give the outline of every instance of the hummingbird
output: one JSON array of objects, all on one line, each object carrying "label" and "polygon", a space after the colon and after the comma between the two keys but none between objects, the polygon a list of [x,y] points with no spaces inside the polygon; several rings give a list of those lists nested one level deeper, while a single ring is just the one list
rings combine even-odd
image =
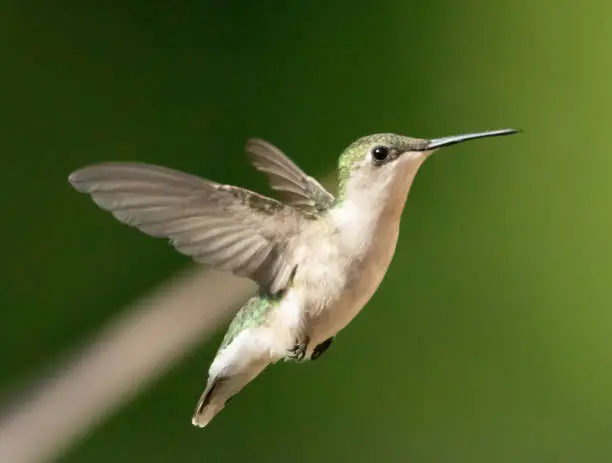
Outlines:
[{"label": "hummingbird", "polygon": [[372,297],[386,273],[396,249],[402,212],[417,171],[426,159],[439,149],[470,140],[515,134],[514,128],[428,139],[416,138],[388,133],[365,136],[351,143],[339,157],[337,195],[332,195],[315,179],[305,173],[278,148],[261,139],[248,139],[245,148],[255,168],[266,175],[272,189],[277,192],[277,200],[240,187],[218,183],[165,167],[142,163],[101,163],[83,167],[69,175],[69,181],[77,191],[90,194],[96,204],[122,222],[154,237],[165,237],[181,253],[200,263],[253,280],[259,289],[236,313],[209,368],[207,383],[191,419],[194,426],[204,427],[223,409],[230,400],[268,366],[281,360],[315,360],[327,351],[338,333],[350,323]]}]

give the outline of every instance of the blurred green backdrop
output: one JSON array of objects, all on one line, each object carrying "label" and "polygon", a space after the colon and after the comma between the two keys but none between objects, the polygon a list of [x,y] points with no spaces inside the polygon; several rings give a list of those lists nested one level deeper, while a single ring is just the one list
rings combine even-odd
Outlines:
[{"label": "blurred green backdrop", "polygon": [[510,462],[612,462],[612,320],[610,214],[612,156],[609,151],[612,63],[610,56],[612,3],[602,0],[433,1],[167,2],[4,2],[0,8],[2,123],[0,145],[3,166],[0,201],[3,253],[0,304],[3,311],[0,350],[0,391],[10,393],[25,379],[52,366],[59,355],[91,337],[125,305],[190,262],[163,243],[124,227],[67,186],[67,173],[87,163],[106,160],[134,160],[164,164],[229,183],[264,189],[264,178],[254,173],[241,149],[247,137],[261,136],[280,146],[311,174],[322,176],[334,169],[336,156],[353,138],[385,130],[425,137],[510,126],[526,130],[521,136],[461,145],[432,158],[420,171],[407,206],[398,251],[390,272],[370,304],[318,363],[273,367],[249,386],[204,432],[190,426],[190,416],[219,337],[205,344],[61,458],[60,462],[319,461]]}]

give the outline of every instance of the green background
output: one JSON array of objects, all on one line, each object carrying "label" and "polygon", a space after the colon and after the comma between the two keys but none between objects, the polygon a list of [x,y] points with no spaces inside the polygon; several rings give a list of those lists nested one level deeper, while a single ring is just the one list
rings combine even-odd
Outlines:
[{"label": "green background", "polygon": [[165,244],[122,226],[68,186],[67,173],[85,164],[105,160],[134,160],[159,163],[225,182],[263,190],[266,182],[250,168],[242,147],[249,136],[265,137],[291,155],[302,168],[319,177],[330,173],[341,150],[360,135],[391,131],[424,138],[516,125],[525,131],[519,136],[464,144],[436,155],[420,170],[406,208],[396,258],[374,299],[320,361],[303,366],[283,365],[269,369],[232,402],[204,432],[190,426],[190,415],[221,333],[174,366],[163,378],[69,450],[59,462],[308,462],[312,461],[397,462],[612,462],[612,321],[610,211],[612,68],[610,16],[612,4],[606,0],[428,1],[165,2],[4,2],[0,8],[1,180],[2,241],[0,391],[9,395],[26,379],[48,369],[65,352],[90,338],[130,302],[190,262]]}]

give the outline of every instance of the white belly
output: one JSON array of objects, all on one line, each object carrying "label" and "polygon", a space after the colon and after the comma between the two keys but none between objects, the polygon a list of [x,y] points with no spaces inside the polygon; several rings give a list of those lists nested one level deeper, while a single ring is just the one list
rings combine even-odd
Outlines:
[{"label": "white belly", "polygon": [[[329,292],[326,297],[319,297],[310,300],[311,307],[307,308],[304,323],[305,334],[310,337],[309,350],[308,354],[318,345],[327,339],[335,335],[350,323],[370,299],[382,281],[391,261],[395,251],[399,229],[398,224],[387,224],[387,228],[370,243],[360,256],[346,256],[328,263],[329,273],[329,278],[337,278],[337,272],[343,272],[343,278],[339,279],[337,286],[321,284],[326,276],[320,274],[319,286],[326,287]],[[325,301],[317,306],[319,300]],[[313,280],[311,287],[317,284]],[[312,295],[317,291],[310,291]]]}]

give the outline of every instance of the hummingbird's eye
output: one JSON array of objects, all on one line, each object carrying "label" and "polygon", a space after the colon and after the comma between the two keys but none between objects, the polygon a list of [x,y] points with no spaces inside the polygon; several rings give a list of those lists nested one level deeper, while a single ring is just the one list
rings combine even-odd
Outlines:
[{"label": "hummingbird's eye", "polygon": [[373,148],[371,152],[372,155],[375,160],[379,161],[383,161],[387,159],[389,155],[389,148],[388,148],[384,146],[378,146],[374,148]]}]

